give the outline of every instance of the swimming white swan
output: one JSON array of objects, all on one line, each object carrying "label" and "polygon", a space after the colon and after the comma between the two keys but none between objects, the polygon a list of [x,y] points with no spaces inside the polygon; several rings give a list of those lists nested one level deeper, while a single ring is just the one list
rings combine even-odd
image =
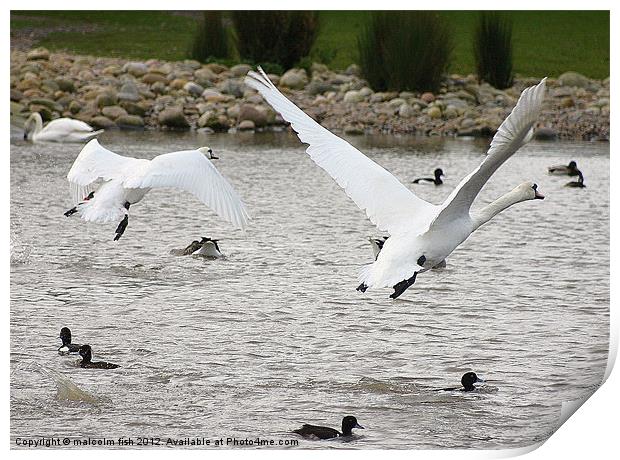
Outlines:
[{"label": "swimming white swan", "polygon": [[121,221],[116,230],[115,241],[121,237],[128,224],[128,213],[130,205],[139,202],[151,188],[161,188],[168,187],[181,189],[190,192],[212,209],[222,218],[233,224],[237,228],[246,229],[249,217],[244,205],[236,192],[210,161],[214,157],[210,148],[205,147],[195,150],[180,151],[160,155],[151,160],[120,156],[102,147],[95,138],[85,145],[73,164],[67,177],[71,185],[73,199],[77,206],[64,213],[68,217],[76,213],[84,220],[100,223],[115,221]]},{"label": "swimming white swan", "polygon": [[95,131],[93,127],[82,121],[69,118],[61,118],[53,120],[43,127],[41,115],[37,112],[33,112],[26,121],[24,127],[24,141],[30,137],[33,142],[55,142],[78,143],[85,142],[96,137],[105,131],[103,130]]},{"label": "swimming white swan", "polygon": [[358,290],[364,292],[367,288],[394,287],[394,293],[389,297],[396,298],[415,282],[417,274],[443,264],[447,256],[478,228],[506,208],[521,201],[545,198],[538,193],[536,184],[525,183],[478,211],[470,212],[470,207],[483,186],[500,165],[532,138],[534,124],[539,114],[545,91],[545,78],[536,86],[525,89],[512,112],[501,125],[492,141],[488,154],[480,166],[467,176],[441,205],[434,205],[419,198],[387,171],[345,141],[321,126],[281,94],[259,66],[259,73],[250,71],[244,82],[259,92],[266,100],[293,128],[302,142],[310,144],[306,151],[315,163],[329,173],[347,194],[379,229],[390,234],[374,263],[364,266],[360,273]]}]

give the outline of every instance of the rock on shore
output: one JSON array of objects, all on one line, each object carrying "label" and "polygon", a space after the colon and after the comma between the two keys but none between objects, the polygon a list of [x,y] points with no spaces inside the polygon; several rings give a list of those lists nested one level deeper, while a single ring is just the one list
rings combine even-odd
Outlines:
[{"label": "rock on shore", "polygon": [[[286,123],[262,99],[255,91],[245,86],[242,80],[251,66],[240,64],[230,68],[218,63],[203,64],[192,60],[169,62],[152,59],[142,62],[54,53],[42,48],[27,51],[12,51],[11,56],[10,91],[12,121],[19,124],[33,111],[38,111],[46,121],[63,116],[80,119],[98,128],[200,130],[219,131],[281,129]],[[360,76],[357,65],[339,74],[320,64],[313,64],[310,73],[303,69],[290,69],[281,76],[270,75],[275,84],[300,107],[328,129],[349,134],[376,133],[465,136],[492,136],[516,102],[522,89],[538,82],[538,78],[516,78],[513,88],[498,90],[485,83],[479,83],[474,75],[449,75],[437,93],[393,92],[374,92]],[[538,139],[609,140],[609,78],[599,82],[569,71],[554,79],[548,79],[548,93],[538,125]]]}]

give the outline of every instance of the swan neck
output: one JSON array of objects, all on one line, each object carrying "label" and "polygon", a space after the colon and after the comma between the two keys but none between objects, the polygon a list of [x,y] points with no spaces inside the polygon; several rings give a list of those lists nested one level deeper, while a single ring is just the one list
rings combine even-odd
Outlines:
[{"label": "swan neck", "polygon": [[39,133],[43,128],[43,124],[41,116],[37,116],[35,119],[36,126],[35,127],[35,133]]},{"label": "swan neck", "polygon": [[486,223],[502,211],[515,204],[528,199],[516,190],[513,190],[492,202],[475,213],[473,217],[474,231],[478,228]]}]

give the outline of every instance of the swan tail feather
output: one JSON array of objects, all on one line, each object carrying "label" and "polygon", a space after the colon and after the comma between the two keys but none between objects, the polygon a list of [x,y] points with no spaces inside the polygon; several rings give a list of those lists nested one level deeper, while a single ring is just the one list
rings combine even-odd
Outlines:
[{"label": "swan tail feather", "polygon": [[124,207],[106,207],[98,205],[96,201],[89,200],[78,204],[76,207],[78,215],[84,220],[89,222],[102,223],[117,222],[123,219],[128,213]]}]

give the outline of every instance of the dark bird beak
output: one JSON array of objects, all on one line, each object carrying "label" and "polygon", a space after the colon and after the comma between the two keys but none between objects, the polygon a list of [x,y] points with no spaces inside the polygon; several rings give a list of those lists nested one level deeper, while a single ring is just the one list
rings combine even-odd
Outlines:
[{"label": "dark bird beak", "polygon": [[215,156],[212,154],[211,155],[211,159],[219,159],[219,157]]},{"label": "dark bird beak", "polygon": [[353,427],[359,429],[363,429],[365,428],[357,423],[355,423],[357,424]]},{"label": "dark bird beak", "polygon": [[485,383],[485,380],[478,377],[477,378],[476,383]]}]

